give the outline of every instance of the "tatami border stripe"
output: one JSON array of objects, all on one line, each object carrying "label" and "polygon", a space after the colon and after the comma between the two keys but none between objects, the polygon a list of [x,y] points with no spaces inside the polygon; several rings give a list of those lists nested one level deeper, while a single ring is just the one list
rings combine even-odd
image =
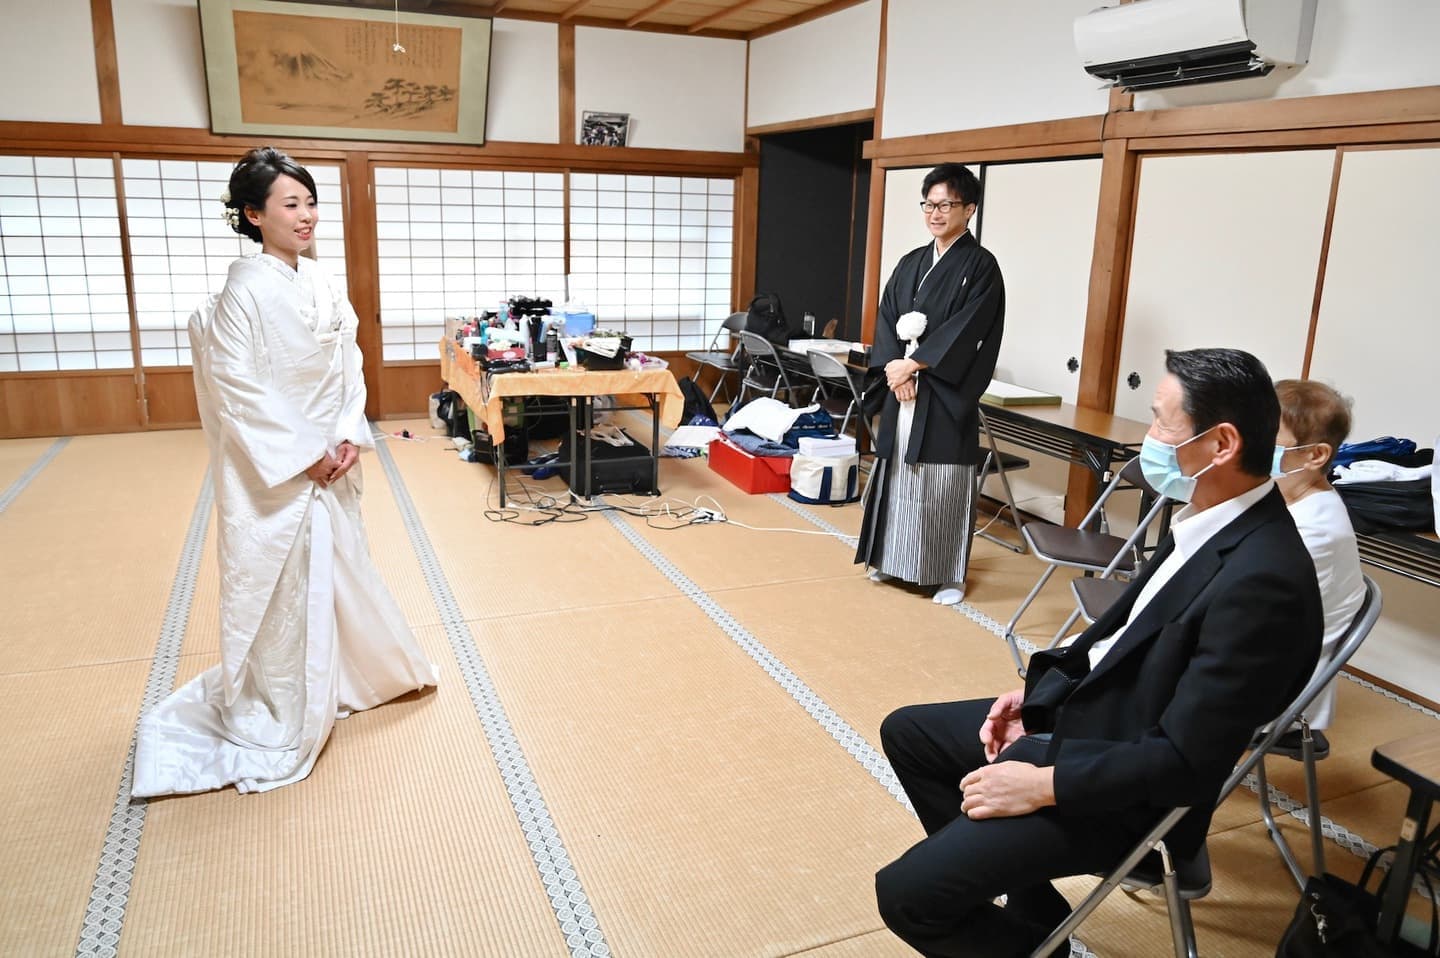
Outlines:
[{"label": "tatami border stripe", "polygon": [[914,811],[887,760],[814,691],[697,584],[687,576],[615,511],[608,510],[602,513],[627,540],[778,684],[893,797],[914,815]]},{"label": "tatami border stripe", "polygon": [[[131,799],[136,744],[133,730],[76,947],[77,956],[112,956],[117,953],[148,806],[144,799]],[[146,714],[171,692],[189,619],[214,497],[211,472],[207,468],[184,542],[148,676],[136,727]]]},{"label": "tatami border stripe", "polygon": [[4,512],[37,475],[68,445],[73,437],[58,437],[37,460],[0,495],[0,513]]},{"label": "tatami border stripe", "polygon": [[501,776],[572,958],[603,958],[612,954],[559,834],[497,692],[391,453],[382,441],[376,444],[376,450],[412,545]]}]

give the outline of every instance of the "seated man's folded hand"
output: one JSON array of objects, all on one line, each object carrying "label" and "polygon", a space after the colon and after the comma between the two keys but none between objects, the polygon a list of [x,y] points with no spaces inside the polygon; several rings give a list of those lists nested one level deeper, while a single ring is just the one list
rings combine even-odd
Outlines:
[{"label": "seated man's folded hand", "polygon": [[963,792],[962,812],[972,820],[1021,816],[1055,804],[1052,767],[1041,767],[1018,761],[1004,761],[985,766],[969,773],[959,784]]},{"label": "seated man's folded hand", "polygon": [[987,760],[993,762],[999,753],[1026,733],[1020,717],[1024,693],[1024,689],[1016,689],[997,698],[991,707],[979,732],[979,739],[984,746]]}]

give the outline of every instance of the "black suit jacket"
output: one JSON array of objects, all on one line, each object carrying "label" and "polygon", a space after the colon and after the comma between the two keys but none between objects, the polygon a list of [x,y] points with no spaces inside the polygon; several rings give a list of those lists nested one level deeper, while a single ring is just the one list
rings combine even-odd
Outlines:
[{"label": "black suit jacket", "polygon": [[1175,547],[1168,536],[1149,565],[1113,607],[1066,649],[1036,654],[1027,676],[1026,730],[1053,732],[1047,763],[1053,765],[1057,810],[1066,814],[1118,813],[1157,818],[1166,808],[1193,807],[1167,839],[1181,853],[1195,850],[1204,839],[1219,790],[1258,727],[1274,719],[1296,696],[1315,669],[1323,632],[1323,614],[1314,566],[1279,491],[1274,489],[1215,535],[1165,584],[1091,672],[1086,654],[1091,646],[1123,626],[1141,589]]}]

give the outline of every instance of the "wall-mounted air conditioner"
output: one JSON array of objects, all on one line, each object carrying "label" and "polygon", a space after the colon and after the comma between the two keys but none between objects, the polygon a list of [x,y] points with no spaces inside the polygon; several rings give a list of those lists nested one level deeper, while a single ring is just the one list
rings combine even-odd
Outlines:
[{"label": "wall-mounted air conditioner", "polygon": [[1131,91],[1268,75],[1274,68],[1297,69],[1308,60],[1315,15],[1315,0],[1135,0],[1131,3],[1099,9],[1075,19],[1074,38],[1085,69],[1092,75]]}]

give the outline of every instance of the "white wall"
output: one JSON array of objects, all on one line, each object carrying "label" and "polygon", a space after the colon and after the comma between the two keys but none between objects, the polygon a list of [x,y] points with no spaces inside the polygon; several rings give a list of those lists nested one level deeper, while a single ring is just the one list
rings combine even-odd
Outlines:
[{"label": "white wall", "polygon": [[1073,43],[1073,19],[1101,4],[1096,0],[1046,0],[1040,3],[999,3],[994,0],[890,0],[887,23],[886,80],[880,134],[887,138],[1100,114],[1108,109],[1108,93],[1083,71]]},{"label": "white wall", "polygon": [[1433,702],[1440,702],[1440,653],[1437,649],[1436,615],[1440,600],[1440,589],[1362,564],[1362,571],[1376,581],[1382,593],[1383,607],[1382,615],[1363,645],[1351,660],[1355,667]]},{"label": "white wall", "polygon": [[751,42],[747,125],[752,127],[871,109],[875,103],[880,11],[880,0],[868,0],[860,4]]},{"label": "white wall", "polygon": [[1313,96],[1432,85],[1440,84],[1440,5],[1432,0],[1387,0],[1378,4],[1370,0],[1319,0],[1317,10],[1310,60],[1302,69],[1282,74],[1278,69],[1268,77],[1197,86],[1136,95],[1135,110],[1250,100]]},{"label": "white wall", "polygon": [[209,113],[198,9],[194,0],[112,0],[123,122],[134,125],[209,128]]},{"label": "white wall", "polygon": [[0,20],[0,82],[0,120],[99,123],[100,105],[89,0],[49,0],[43,3],[28,3],[21,0],[4,0]]},{"label": "white wall", "polygon": [[559,143],[558,27],[554,24],[528,21],[495,19],[493,23],[489,90],[487,102],[486,140],[549,143]]},{"label": "white wall", "polygon": [[740,41],[610,29],[581,27],[576,29],[576,139],[585,110],[630,114],[629,146],[638,147],[741,152],[744,144],[745,41]]}]

